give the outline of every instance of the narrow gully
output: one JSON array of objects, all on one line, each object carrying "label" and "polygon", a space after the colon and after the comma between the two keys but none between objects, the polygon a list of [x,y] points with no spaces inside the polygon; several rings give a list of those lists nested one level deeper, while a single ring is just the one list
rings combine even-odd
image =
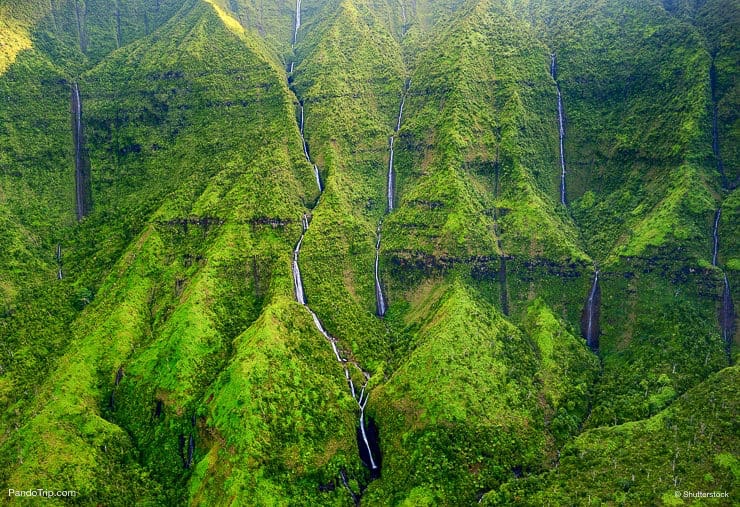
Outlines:
[{"label": "narrow gully", "polygon": [[582,334],[585,339],[587,344],[594,352],[598,352],[600,331],[599,322],[600,312],[601,294],[599,282],[599,277],[600,271],[596,269],[592,286],[582,314],[581,325]]},{"label": "narrow gully", "polygon": [[378,316],[384,316],[386,312],[386,306],[379,277],[379,254],[381,242],[381,238],[382,220],[378,225],[375,255],[374,271],[375,283],[376,307],[376,312]]},{"label": "narrow gully", "polygon": [[719,139],[718,110],[717,87],[717,75],[714,56],[713,55],[710,70],[710,85],[712,105],[712,148],[716,163],[717,170],[721,179],[721,183],[724,188],[728,188],[728,182],[721,157]]},{"label": "narrow gully", "polygon": [[[395,190],[394,155],[394,140],[401,127],[406,96],[410,86],[410,79],[405,83],[396,123],[394,134],[390,136],[389,143],[389,164],[387,182],[387,207],[386,214],[392,212],[395,206],[394,198]],[[387,310],[387,306],[380,281],[379,270],[379,259],[382,231],[382,219],[378,225],[376,233],[376,249],[374,267],[374,271],[376,302],[376,315],[383,318]]]},{"label": "narrow gully", "polygon": [[[373,433],[367,431],[365,419],[365,408],[369,399],[369,393],[365,391],[371,375],[362,369],[355,360],[344,357],[337,344],[338,340],[329,334],[316,314],[308,305],[300,270],[300,253],[304,238],[310,226],[309,216],[305,214],[301,218],[302,232],[293,253],[292,269],[296,301],[305,307],[311,316],[316,328],[330,344],[337,360],[342,366],[352,396],[358,406],[359,417],[358,448],[361,460],[371,471],[371,479],[377,478],[380,474],[379,449],[377,431]],[[304,134],[305,122],[305,114],[303,102],[296,96],[300,107],[299,129],[302,142],[304,155],[307,161],[313,165],[317,184],[320,192],[323,192],[318,166],[311,161]],[[293,48],[297,42],[297,38],[301,18],[300,14],[301,0],[297,0],[293,42]],[[359,390],[359,395],[350,371],[350,367],[357,369],[364,380]],[[345,471],[341,470],[341,474],[343,483],[350,493],[355,503],[359,503],[359,496],[352,491],[347,481]],[[321,195],[314,206],[314,209],[320,203]],[[294,69],[294,62],[290,63],[290,69]]]},{"label": "narrow gully", "polygon": [[76,207],[76,216],[78,221],[85,217],[90,212],[90,185],[89,162],[86,155],[84,145],[84,135],[82,115],[82,105],[80,92],[78,82],[72,84],[71,102],[73,130],[73,140],[75,151],[75,185]]},{"label": "narrow gully", "polygon": [[[736,315],[728,278],[726,272],[721,269],[723,277],[723,286],[718,314],[718,321],[728,362],[730,365],[732,360],[731,353],[732,342],[734,336]],[[720,206],[715,213],[712,236],[713,240],[712,266],[718,267],[718,256],[720,240],[719,237],[719,227],[722,209]]]},{"label": "narrow gully", "polygon": [[555,81],[557,93],[558,120],[559,126],[559,146],[561,173],[560,186],[560,201],[562,205],[567,206],[566,195],[566,168],[564,152],[564,142],[565,132],[563,108],[562,96],[557,78],[557,66],[556,53],[551,53],[551,78]]},{"label": "narrow gully", "polygon": [[713,245],[712,266],[717,266],[717,262],[719,246],[719,235],[718,228],[721,215],[721,207],[716,210],[713,229]]}]

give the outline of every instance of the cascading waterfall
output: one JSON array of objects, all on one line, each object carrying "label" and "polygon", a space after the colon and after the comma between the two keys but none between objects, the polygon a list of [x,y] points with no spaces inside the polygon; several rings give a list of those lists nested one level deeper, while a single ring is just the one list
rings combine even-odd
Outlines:
[{"label": "cascading waterfall", "polygon": [[[394,207],[395,180],[394,167],[394,140],[401,127],[406,95],[410,86],[410,80],[407,80],[401,100],[394,133],[389,140],[389,164],[387,184],[387,213],[393,212]],[[379,271],[379,257],[381,241],[382,227],[382,219],[377,228],[376,250],[374,267],[375,283],[376,305],[376,314],[381,317],[385,315],[387,308],[380,282]]]},{"label": "cascading waterfall", "polygon": [[551,55],[551,75],[556,84],[559,130],[559,146],[561,173],[560,192],[560,201],[563,206],[567,205],[566,198],[566,168],[564,152],[564,141],[565,133],[563,109],[562,97],[559,85],[557,81],[557,65],[556,56],[553,52]]},{"label": "cascading waterfall", "polygon": [[598,350],[600,329],[599,324],[601,295],[600,291],[599,278],[600,271],[596,269],[590,293],[583,311],[581,322],[581,329],[583,337],[585,338],[588,346],[595,352]]},{"label": "cascading waterfall", "polygon": [[[319,331],[331,345],[336,358],[343,365],[345,376],[353,398],[357,403],[359,411],[359,421],[361,437],[365,449],[361,449],[361,456],[367,456],[370,463],[366,463],[374,475],[378,474],[380,466],[373,455],[373,447],[368,436],[365,424],[365,409],[369,396],[365,391],[370,375],[359,367],[356,362],[343,357],[337,346],[337,339],[328,333],[318,317],[307,304],[303,287],[298,259],[303,240],[309,225],[304,214],[303,225],[303,232],[294,251],[293,260],[293,275],[296,300],[308,310],[316,327]],[[354,367],[364,376],[364,382],[358,395],[355,385],[349,370],[350,366]]]},{"label": "cascading waterfall", "polygon": [[[360,450],[360,456],[371,471],[371,478],[379,476],[380,462],[375,458],[379,457],[379,448],[376,435],[369,435],[366,426],[365,409],[370,395],[366,391],[370,375],[359,366],[356,361],[345,358],[337,345],[337,339],[329,334],[314,311],[308,305],[302,281],[299,262],[300,252],[305,235],[308,231],[310,224],[308,217],[305,213],[301,219],[302,227],[302,232],[293,253],[292,269],[296,301],[305,307],[311,316],[316,328],[329,343],[337,360],[342,366],[352,396],[358,406],[359,418],[359,431],[358,446]],[[318,166],[311,161],[304,135],[305,119],[303,102],[299,100],[300,108],[299,128],[303,146],[303,151],[307,161],[313,165],[316,181],[320,192],[323,192]],[[293,44],[297,43],[297,37],[300,26],[300,14],[301,0],[297,0]],[[354,381],[350,372],[350,367],[357,369],[364,380],[358,395],[358,391],[355,387]],[[342,481],[352,496],[355,503],[359,503],[359,496],[353,492],[348,483],[345,471],[341,470]],[[291,72],[295,62],[291,62]]]}]

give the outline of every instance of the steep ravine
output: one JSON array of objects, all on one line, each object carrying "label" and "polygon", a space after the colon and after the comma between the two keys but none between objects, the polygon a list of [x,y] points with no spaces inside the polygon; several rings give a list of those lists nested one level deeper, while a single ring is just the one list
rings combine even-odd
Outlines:
[{"label": "steep ravine", "polygon": [[80,220],[90,213],[91,206],[91,197],[90,164],[84,144],[84,136],[82,112],[82,103],[78,82],[72,83],[71,104],[73,140],[75,155],[75,181],[76,213],[77,219]]},{"label": "steep ravine", "polygon": [[596,270],[592,284],[583,312],[581,322],[581,329],[583,338],[585,338],[587,345],[597,354],[599,346],[600,322],[601,291],[599,281],[599,270]]},{"label": "steep ravine", "polygon": [[[728,278],[725,270],[720,268],[723,280],[722,291],[720,298],[720,304],[718,314],[718,321],[728,361],[728,363],[732,364],[731,348],[734,335],[736,315]],[[712,234],[713,240],[712,266],[718,267],[718,255],[720,243],[719,230],[719,226],[722,213],[722,208],[718,208],[715,215]]]},{"label": "steep ravine", "polygon": [[[310,227],[310,217],[305,213],[301,218],[302,232],[293,253],[292,268],[296,301],[303,305],[311,316],[315,326],[331,346],[336,359],[343,367],[345,378],[349,387],[351,395],[358,407],[358,424],[357,439],[359,454],[362,461],[370,471],[372,480],[380,476],[381,465],[377,429],[372,421],[366,421],[365,410],[370,395],[367,387],[371,376],[353,359],[348,358],[338,346],[338,340],[327,331],[319,318],[308,304],[305,291],[303,286],[299,263],[300,253],[304,238]],[[313,167],[317,184],[320,194],[314,208],[318,206],[321,201],[321,194],[323,190],[318,166],[312,162],[304,135],[305,119],[305,112],[303,103],[296,94],[300,109],[299,128],[304,154],[307,160]],[[343,484],[350,494],[355,504],[359,503],[363,491],[355,492],[351,487],[344,470],[340,470],[340,474]],[[300,12],[301,1],[297,0],[293,41],[294,48],[297,40],[301,16]],[[362,383],[358,388],[355,384],[355,376],[360,378]],[[289,68],[291,72],[295,67],[295,61],[291,61]],[[351,369],[356,373],[354,377]]]},{"label": "steep ravine", "polygon": [[[386,194],[387,192],[387,203],[386,214],[391,213],[395,206],[395,184],[394,161],[394,140],[400,129],[402,121],[406,96],[410,85],[410,80],[407,80],[402,96],[394,132],[389,139],[389,159]],[[382,231],[382,219],[378,225],[377,230],[375,260],[374,265],[374,272],[376,303],[376,312],[379,317],[384,316],[387,310],[387,304],[384,296],[379,274],[379,259]]]},{"label": "steep ravine", "polygon": [[557,58],[555,53],[551,53],[551,65],[550,69],[552,79],[555,81],[557,93],[558,122],[559,128],[559,148],[561,175],[560,180],[560,203],[565,206],[567,205],[566,196],[566,168],[564,150],[565,127],[564,123],[563,102],[559,84],[557,80]]}]

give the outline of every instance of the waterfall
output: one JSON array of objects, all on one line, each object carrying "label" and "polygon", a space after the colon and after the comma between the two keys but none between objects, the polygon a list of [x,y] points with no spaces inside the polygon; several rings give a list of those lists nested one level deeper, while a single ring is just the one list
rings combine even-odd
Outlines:
[{"label": "waterfall", "polygon": [[557,67],[556,56],[553,52],[551,55],[551,64],[550,68],[552,79],[556,82],[559,131],[559,148],[561,172],[560,191],[560,201],[562,205],[567,205],[566,198],[566,169],[564,151],[564,141],[565,133],[563,109],[562,97],[559,85],[557,81]]},{"label": "waterfall", "polygon": [[376,310],[378,316],[384,316],[386,312],[386,306],[379,278],[379,253],[381,241],[381,229],[382,223],[378,227],[377,236],[375,258],[375,270],[374,274],[375,278]]},{"label": "waterfall", "polygon": [[394,153],[394,136],[390,136],[390,143],[389,168],[387,184],[387,202],[388,212],[393,211],[394,207],[394,184],[395,178],[393,169]]},{"label": "waterfall", "polygon": [[311,161],[308,150],[306,141],[304,135],[304,128],[305,124],[304,113],[304,107],[302,103],[300,103],[300,119],[299,126],[300,134],[302,142],[304,156],[308,162],[312,162]]},{"label": "waterfall", "polygon": [[369,463],[371,470],[376,471],[378,467],[373,457],[371,446],[366,429],[364,411],[369,396],[362,397],[365,393],[365,386],[363,386],[358,401],[357,399],[360,410],[360,427],[361,437],[367,450],[367,456],[370,463]]},{"label": "waterfall", "polygon": [[[300,103],[300,110],[299,129],[302,142],[304,156],[309,163],[311,163],[310,155],[309,154],[307,145],[304,134],[305,124],[305,114],[304,107],[302,103]],[[321,180],[319,169],[317,165],[313,163],[314,174],[317,185],[319,192],[323,192],[323,186]],[[292,63],[291,66],[292,69]]]},{"label": "waterfall", "polygon": [[350,494],[355,505],[358,506],[360,501],[359,497],[351,488],[348,482],[345,469],[343,467],[340,471],[340,476],[343,484]]},{"label": "waterfall", "polygon": [[596,270],[592,286],[582,315],[581,324],[582,335],[586,340],[587,344],[593,351],[597,351],[599,346],[599,336],[600,332],[599,321],[601,297],[599,282],[599,275],[600,271]]},{"label": "waterfall", "polygon": [[301,25],[301,0],[296,0],[296,12],[294,30],[293,40],[292,44],[295,45],[297,42],[297,37],[298,31]]},{"label": "waterfall", "polygon": [[[365,388],[370,375],[363,371],[356,362],[350,361],[342,356],[337,346],[337,340],[329,334],[314,311],[307,305],[304,292],[298,260],[303,239],[309,226],[309,224],[305,214],[302,220],[303,230],[293,255],[293,275],[296,300],[304,306],[308,310],[317,329],[331,345],[336,358],[338,362],[343,365],[346,379],[350,388],[351,395],[358,405],[359,411],[359,419],[360,429],[363,436],[364,451],[369,457],[370,467],[374,474],[379,471],[379,466],[373,456],[372,448],[365,429],[364,412],[369,396],[365,394]],[[356,367],[365,377],[365,382],[359,395],[358,396],[349,371],[349,365]]]},{"label": "waterfall", "polygon": [[293,257],[292,268],[295,292],[297,302],[305,305],[306,303],[298,261],[301,246],[305,235],[305,230],[301,235],[293,253]]},{"label": "waterfall", "polygon": [[[300,252],[304,238],[310,226],[308,217],[305,213],[301,218],[302,232],[293,252],[292,269],[295,297],[297,302],[304,306],[311,316],[316,328],[331,346],[337,361],[341,364],[353,398],[358,405],[359,417],[359,428],[362,438],[357,440],[361,458],[366,455],[369,463],[363,460],[369,466],[373,479],[379,475],[380,465],[373,453],[374,445],[378,454],[377,438],[373,439],[373,435],[368,435],[365,425],[365,408],[370,395],[364,392],[371,376],[361,368],[355,360],[344,358],[337,345],[337,339],[329,334],[316,314],[307,303],[301,275],[299,262]],[[320,193],[324,191],[318,166],[312,163],[304,135],[305,121],[303,102],[299,100],[300,108],[299,129],[302,142],[304,155],[307,161],[313,165],[315,178]],[[359,397],[349,370],[350,366],[356,368],[364,378]],[[300,26],[300,14],[301,0],[296,1],[296,17],[293,41],[294,46],[296,42],[298,30]],[[342,468],[341,473],[343,484],[350,492],[356,505],[359,501],[359,496],[355,494],[349,486],[345,472]],[[295,63],[291,62],[290,71],[292,71]],[[377,256],[376,258],[376,274],[377,272]],[[397,125],[400,125],[400,117]]]},{"label": "waterfall", "polygon": [[721,215],[721,208],[718,208],[715,214],[714,224],[713,231],[713,245],[712,266],[717,266],[717,262],[719,246],[719,235],[718,228]]},{"label": "waterfall", "polygon": [[56,251],[55,256],[58,267],[57,277],[58,281],[63,279],[62,266],[62,254],[61,243],[57,243]]},{"label": "waterfall", "polygon": [[81,103],[78,84],[74,82],[73,87],[74,96],[72,101],[73,105],[74,123],[75,157],[76,179],[77,183],[76,188],[76,206],[78,219],[82,218],[84,206],[82,196],[82,192],[79,175],[81,166],[82,138]]},{"label": "waterfall", "polygon": [[323,192],[323,187],[318,166],[314,163],[314,173],[317,185],[319,192]]},{"label": "waterfall", "polygon": [[[394,134],[389,137],[389,160],[387,184],[387,213],[393,212],[395,206],[394,198],[395,190],[394,155],[394,148],[395,134],[399,133],[401,127],[406,95],[410,86],[410,79],[406,81],[399,108]],[[383,295],[379,274],[379,256],[381,237],[382,219],[378,226],[377,233],[376,247],[374,269],[375,284],[376,304],[376,314],[381,317],[385,315],[387,308],[386,302]]]},{"label": "waterfall", "polygon": [[82,119],[82,109],[81,98],[78,84],[75,81],[72,86],[71,102],[73,130],[73,139],[75,150],[75,185],[76,207],[76,216],[79,221],[89,213],[90,201],[89,174],[89,162],[86,155],[84,145],[84,135]]},{"label": "waterfall", "polygon": [[[394,201],[395,182],[394,165],[394,144],[395,136],[391,135],[389,141],[389,167],[387,185],[387,192],[388,212],[392,212],[395,206]],[[410,85],[410,80],[407,80],[399,109],[395,130],[395,135],[400,131],[406,94]]]},{"label": "waterfall", "polygon": [[190,468],[192,464],[195,447],[195,444],[194,437],[191,432],[189,437],[188,450],[187,460],[185,466],[186,469]]},{"label": "waterfall", "polygon": [[399,111],[396,128],[396,133],[399,132],[401,125],[402,118],[405,101],[405,94],[403,95],[399,110]]}]

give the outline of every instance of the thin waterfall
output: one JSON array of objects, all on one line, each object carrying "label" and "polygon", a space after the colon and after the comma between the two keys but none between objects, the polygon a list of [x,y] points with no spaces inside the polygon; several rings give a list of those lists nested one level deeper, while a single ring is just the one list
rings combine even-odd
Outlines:
[{"label": "thin waterfall", "polygon": [[[396,135],[391,135],[389,141],[389,165],[387,185],[387,211],[392,212],[395,206],[394,200],[395,186],[394,161],[394,144],[395,136]],[[401,127],[406,94],[410,86],[410,80],[407,80],[399,108],[395,130],[395,134],[399,132]]]},{"label": "thin waterfall", "polygon": [[75,151],[75,181],[76,213],[77,219],[80,220],[86,216],[89,212],[91,197],[90,199],[89,164],[84,145],[84,134],[82,116],[82,105],[79,87],[76,81],[72,85],[71,103],[73,131],[73,139]]},{"label": "thin waterfall", "polygon": [[318,166],[314,163],[314,172],[315,178],[319,192],[323,192],[323,187]]},{"label": "thin waterfall", "polygon": [[560,191],[560,201],[563,206],[567,205],[566,198],[566,168],[564,150],[564,145],[565,131],[562,96],[557,79],[557,63],[555,53],[551,53],[551,66],[550,68],[552,79],[556,82],[559,131],[559,148],[561,172]]},{"label": "thin waterfall", "polygon": [[302,142],[303,152],[305,157],[307,161],[311,162],[306,141],[304,135],[304,107],[302,103],[300,103],[300,119],[299,128]]},{"label": "thin waterfall", "polygon": [[384,316],[386,312],[386,306],[379,278],[379,255],[381,240],[381,233],[382,221],[378,227],[377,236],[375,258],[375,268],[374,272],[375,280],[376,310],[378,316]]},{"label": "thin waterfall", "polygon": [[293,46],[297,43],[297,39],[298,31],[301,25],[301,0],[296,0],[296,10],[294,30],[293,38],[292,42]]},{"label": "thin waterfall", "polygon": [[396,133],[400,130],[403,112],[405,101],[405,95],[404,93],[400,106],[399,111],[396,128]]},{"label": "thin waterfall", "polygon": [[[393,212],[395,205],[394,197],[395,191],[394,156],[394,145],[395,137],[399,132],[401,127],[406,95],[410,86],[410,79],[406,81],[400,104],[394,134],[390,136],[389,143],[389,160],[387,184],[387,213]],[[379,273],[379,258],[382,228],[382,219],[378,226],[376,236],[376,248],[374,268],[376,303],[376,314],[381,317],[384,316],[387,310],[387,305],[384,298]]]},{"label": "thin waterfall", "polygon": [[58,267],[57,279],[60,280],[64,279],[63,278],[62,267],[62,252],[61,243],[57,243],[56,251],[55,256]]},{"label": "thin waterfall", "polygon": [[[300,135],[302,142],[303,152],[306,159],[309,163],[312,163],[308,150],[308,149],[304,134],[305,124],[305,112],[303,103],[299,102],[300,111],[299,118],[299,127]],[[323,186],[321,180],[319,168],[316,164],[312,164],[315,178],[319,192],[323,192]]]},{"label": "thin waterfall", "polygon": [[394,157],[394,136],[391,136],[389,143],[389,167],[387,183],[387,204],[388,212],[393,211],[394,207],[394,183],[395,179],[393,167]]},{"label": "thin waterfall", "polygon": [[714,224],[713,229],[713,245],[712,266],[717,266],[717,262],[719,246],[719,233],[718,228],[721,215],[721,208],[718,208],[715,214]]},{"label": "thin waterfall", "polygon": [[305,234],[305,228],[304,231],[301,235],[299,240],[294,250],[293,255],[292,269],[296,301],[304,305],[305,305],[306,301],[298,262],[300,251]]},{"label": "thin waterfall", "polygon": [[352,498],[353,502],[356,506],[359,505],[360,498],[351,488],[348,482],[346,472],[343,467],[340,472],[341,481],[350,494]]},{"label": "thin waterfall", "polygon": [[599,323],[601,296],[600,292],[599,277],[600,271],[596,270],[590,292],[583,311],[581,322],[581,329],[583,337],[586,339],[587,344],[593,351],[597,351],[599,346],[599,338],[600,330]]}]

